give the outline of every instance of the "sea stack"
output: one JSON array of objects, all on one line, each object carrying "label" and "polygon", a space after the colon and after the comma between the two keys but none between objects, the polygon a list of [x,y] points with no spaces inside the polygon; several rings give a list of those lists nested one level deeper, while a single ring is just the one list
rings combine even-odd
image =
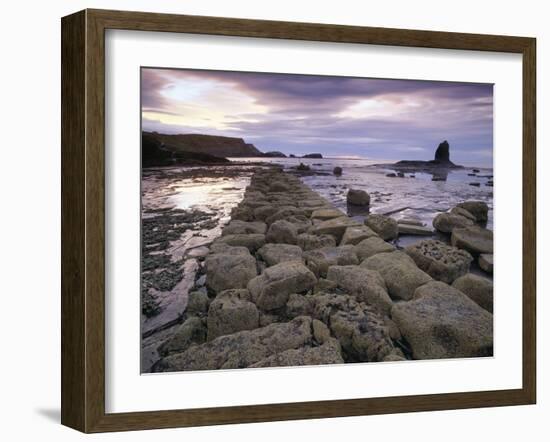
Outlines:
[{"label": "sea stack", "polygon": [[449,145],[448,141],[446,140],[439,144],[439,145],[435,153],[434,161],[442,163],[446,162],[450,162]]},{"label": "sea stack", "polygon": [[456,168],[463,168],[463,166],[454,164],[450,159],[450,146],[447,140],[445,140],[439,144],[435,152],[434,159],[429,161],[417,160],[401,160],[390,166],[397,170],[406,170],[410,171],[419,170],[447,169]]}]

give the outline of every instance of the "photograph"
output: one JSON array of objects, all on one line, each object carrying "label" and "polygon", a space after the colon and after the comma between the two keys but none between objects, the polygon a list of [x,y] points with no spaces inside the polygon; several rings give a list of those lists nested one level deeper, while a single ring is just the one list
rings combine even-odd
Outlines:
[{"label": "photograph", "polygon": [[493,357],[493,84],[419,80],[141,67],[141,373],[406,361],[432,359]]}]

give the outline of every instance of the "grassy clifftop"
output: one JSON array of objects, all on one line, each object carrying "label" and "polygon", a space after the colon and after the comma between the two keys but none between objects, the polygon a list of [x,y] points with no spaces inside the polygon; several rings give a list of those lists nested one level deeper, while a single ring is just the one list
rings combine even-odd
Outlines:
[{"label": "grassy clifftop", "polygon": [[262,156],[263,154],[252,144],[247,143],[241,138],[195,134],[190,134],[170,135],[151,132],[144,132],[144,136],[146,135],[157,141],[162,145],[164,149],[176,152],[186,152],[201,153],[223,158],[226,157],[245,157]]}]

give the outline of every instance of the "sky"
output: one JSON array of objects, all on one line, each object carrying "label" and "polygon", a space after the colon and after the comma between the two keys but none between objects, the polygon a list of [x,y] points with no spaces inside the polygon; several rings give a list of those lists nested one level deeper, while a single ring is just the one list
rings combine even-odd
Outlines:
[{"label": "sky", "polygon": [[449,142],[452,161],[458,164],[493,165],[493,85],[489,84],[305,75],[174,69],[142,68],[141,93],[143,130],[171,134],[198,133],[242,138],[262,151],[280,151],[286,154],[320,153],[327,157],[355,157],[392,160],[409,159],[432,159],[437,145],[445,139]]}]

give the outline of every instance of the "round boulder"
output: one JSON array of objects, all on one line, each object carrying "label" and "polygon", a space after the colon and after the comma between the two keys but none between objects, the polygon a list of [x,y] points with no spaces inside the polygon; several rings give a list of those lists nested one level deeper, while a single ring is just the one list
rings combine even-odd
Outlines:
[{"label": "round boulder", "polygon": [[457,205],[457,207],[463,208],[474,216],[477,222],[483,223],[487,222],[488,218],[488,206],[485,202],[479,201],[466,201]]},{"label": "round boulder", "polygon": [[365,219],[365,224],[369,227],[376,233],[385,241],[389,240],[394,239],[398,236],[398,223],[394,219],[387,216],[376,214],[371,214]]},{"label": "round boulder", "polygon": [[483,308],[493,314],[493,283],[489,280],[483,277],[470,273],[469,273],[455,280],[452,285],[455,288],[459,290]]},{"label": "round boulder", "polygon": [[460,215],[453,213],[440,213],[434,218],[433,223],[434,228],[443,233],[451,233],[456,228],[461,228],[474,225],[474,223],[472,220]]},{"label": "round boulder", "polygon": [[298,228],[293,224],[287,221],[283,220],[279,220],[274,222],[270,226],[266,236],[266,242],[272,243],[296,244],[297,240],[298,232]]},{"label": "round boulder", "polygon": [[368,206],[370,203],[370,195],[366,191],[355,189],[349,189],[347,195],[347,202],[349,205],[360,206]]}]

